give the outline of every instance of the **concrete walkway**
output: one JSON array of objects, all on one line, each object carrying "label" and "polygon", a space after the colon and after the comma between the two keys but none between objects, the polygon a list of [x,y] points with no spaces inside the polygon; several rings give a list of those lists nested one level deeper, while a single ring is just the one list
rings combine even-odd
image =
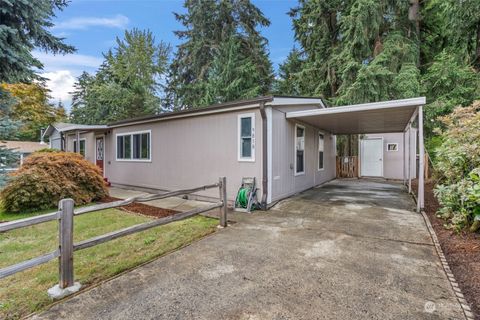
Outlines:
[{"label": "concrete walkway", "polygon": [[37,319],[465,319],[444,272],[421,215],[410,211],[415,205],[400,185],[363,181],[334,181],[319,188],[313,189],[279,203],[269,212],[239,215],[239,221],[213,235],[54,306],[49,310],[35,317]]}]

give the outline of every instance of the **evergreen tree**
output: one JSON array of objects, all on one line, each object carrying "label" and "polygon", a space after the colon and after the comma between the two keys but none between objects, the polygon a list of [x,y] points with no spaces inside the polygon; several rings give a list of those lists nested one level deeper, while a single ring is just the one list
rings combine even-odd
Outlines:
[{"label": "evergreen tree", "polygon": [[18,82],[29,81],[36,77],[34,69],[43,67],[40,61],[32,56],[32,49],[39,48],[45,51],[49,51],[55,54],[60,53],[62,54],[74,52],[74,47],[64,44],[63,39],[52,35],[49,29],[53,26],[51,20],[54,16],[54,10],[61,10],[67,6],[68,1],[64,0],[48,0],[22,1],[0,0],[0,82]]},{"label": "evergreen tree", "polygon": [[13,105],[16,101],[9,92],[5,90],[0,86],[0,187],[4,186],[7,180],[7,173],[4,169],[13,167],[18,160],[18,158],[11,149],[6,148],[1,141],[15,138],[17,130],[20,124],[16,121],[13,121],[11,115],[11,110]]},{"label": "evergreen tree", "polygon": [[74,88],[72,103],[71,120],[76,123],[87,124],[98,124],[160,112],[161,100],[160,95],[163,91],[162,78],[166,72],[170,46],[162,42],[157,45],[151,31],[134,30],[125,32],[124,39],[117,38],[117,46],[113,49],[104,54],[105,60],[96,74],[92,76],[85,72],[77,79]]},{"label": "evergreen tree", "polygon": [[285,62],[279,65],[279,78],[274,83],[274,91],[277,93],[287,95],[300,95],[306,90],[301,87],[302,82],[298,78],[299,75],[303,68],[303,65],[305,62],[301,52],[294,48],[289,54]]},{"label": "evergreen tree", "polygon": [[[267,40],[259,33],[258,28],[268,26],[270,22],[257,7],[247,0],[222,1],[218,0],[186,0],[184,6],[188,12],[184,14],[176,14],[176,19],[184,26],[186,30],[174,32],[178,38],[184,41],[178,48],[170,69],[168,92],[171,101],[175,108],[186,108],[203,106],[232,99],[244,98],[267,93],[270,89],[273,77],[272,68],[267,51]],[[221,90],[213,88],[221,78],[234,80],[235,84]],[[233,66],[232,59],[245,62],[245,65]],[[235,55],[230,55],[232,47],[238,49]]]}]

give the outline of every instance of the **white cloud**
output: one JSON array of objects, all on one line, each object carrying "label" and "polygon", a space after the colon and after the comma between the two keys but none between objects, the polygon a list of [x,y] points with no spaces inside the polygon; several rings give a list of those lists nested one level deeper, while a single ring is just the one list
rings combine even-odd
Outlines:
[{"label": "white cloud", "polygon": [[46,84],[49,89],[50,89],[53,102],[57,103],[60,99],[67,109],[71,108],[70,107],[72,97],[69,93],[73,91],[73,87],[76,79],[72,72],[68,70],[60,70],[53,72],[47,72],[40,74],[47,79]]},{"label": "white cloud", "polygon": [[45,71],[57,71],[61,69],[69,69],[72,67],[86,69],[93,69],[98,68],[103,61],[103,58],[99,57],[79,54],[55,55],[46,53],[39,51],[34,51],[33,55],[43,63],[45,67]]},{"label": "white cloud", "polygon": [[123,29],[128,25],[129,21],[128,17],[119,14],[111,18],[99,17],[78,17],[69,19],[58,23],[52,28],[57,29],[61,29],[68,30],[66,29],[79,30],[84,30],[90,27],[99,27],[118,28]]}]

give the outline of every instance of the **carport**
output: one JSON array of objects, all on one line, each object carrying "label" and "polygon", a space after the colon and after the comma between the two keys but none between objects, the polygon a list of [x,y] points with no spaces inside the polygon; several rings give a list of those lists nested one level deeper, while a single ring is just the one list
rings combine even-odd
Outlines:
[{"label": "carport", "polygon": [[[424,209],[424,147],[423,124],[423,106],[426,102],[425,96],[415,98],[351,105],[319,109],[318,108],[309,110],[288,112],[286,114],[286,119],[295,119],[319,128],[321,128],[336,135],[345,134],[363,134],[386,133],[403,133],[403,137],[404,145],[407,138],[409,143],[417,138],[412,133],[412,125],[415,123],[418,128],[418,152],[419,157],[418,180],[418,192],[417,211]],[[403,170],[403,178],[405,185],[408,179],[408,188],[411,193],[411,171],[415,169],[411,167],[411,163],[412,157],[416,157],[416,154],[411,154],[409,147],[407,153],[403,147],[403,157],[404,161]],[[408,163],[407,167],[404,163]]]}]

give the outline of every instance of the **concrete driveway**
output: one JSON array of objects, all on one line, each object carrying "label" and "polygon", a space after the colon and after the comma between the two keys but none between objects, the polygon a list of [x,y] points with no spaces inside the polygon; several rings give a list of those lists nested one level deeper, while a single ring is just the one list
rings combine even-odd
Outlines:
[{"label": "concrete driveway", "polygon": [[400,185],[365,181],[337,180],[281,202],[268,212],[232,215],[238,222],[183,249],[159,259],[54,306],[49,310],[35,317],[39,319],[465,319],[444,272],[421,215],[411,212],[415,205]]}]

